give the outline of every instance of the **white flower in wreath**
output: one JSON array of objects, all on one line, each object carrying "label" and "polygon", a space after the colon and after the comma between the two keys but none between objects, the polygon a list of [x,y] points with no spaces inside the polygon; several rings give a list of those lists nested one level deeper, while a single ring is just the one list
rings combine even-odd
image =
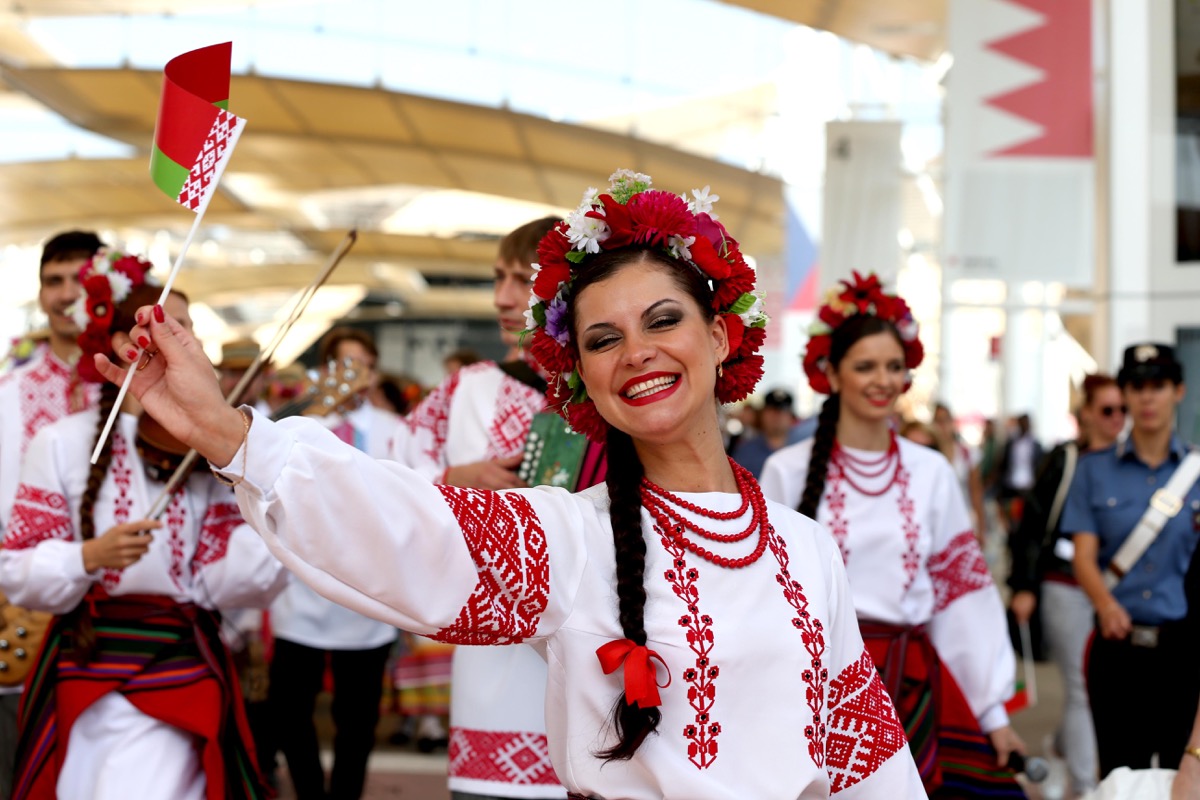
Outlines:
[{"label": "white flower in wreath", "polygon": [[610,184],[615,185],[625,180],[632,184],[643,183],[647,186],[653,185],[651,177],[645,174],[623,168],[615,171],[609,178]]},{"label": "white flower in wreath", "polygon": [[129,295],[133,287],[133,282],[127,275],[119,271],[112,271],[106,274],[112,293],[113,302],[118,303],[123,302]]},{"label": "white flower in wreath", "polygon": [[693,198],[687,200],[689,208],[693,214],[707,213],[713,221],[719,218],[712,212],[713,204],[720,199],[719,195],[710,194],[710,186],[706,185],[701,189],[692,189]]},{"label": "white flower in wreath", "polygon": [[[525,330],[532,331],[536,326],[536,321],[533,312],[533,308],[543,301],[531,292],[527,308],[524,313],[525,325]],[[537,267],[536,263],[534,266]]]},{"label": "white flower in wreath", "polygon": [[71,305],[67,311],[75,324],[81,331],[86,329],[90,321],[86,309],[86,300],[82,297]]},{"label": "white flower in wreath", "polygon": [[690,247],[695,241],[695,236],[683,237],[677,234],[671,236],[668,240],[668,247],[669,251],[674,258],[691,261]]},{"label": "white flower in wreath", "polygon": [[580,208],[585,210],[590,209],[599,202],[599,190],[594,187],[588,187],[583,196],[580,204]]},{"label": "white flower in wreath", "polygon": [[595,254],[600,252],[600,244],[611,235],[611,229],[604,220],[586,216],[583,212],[577,211],[568,217],[568,228],[567,235],[568,239],[576,250],[582,250],[588,253]]},{"label": "white flower in wreath", "polygon": [[751,307],[739,315],[740,318],[746,327],[753,327],[755,324],[766,320],[766,316],[764,306],[764,295],[760,292],[756,290],[753,294],[755,299]]}]

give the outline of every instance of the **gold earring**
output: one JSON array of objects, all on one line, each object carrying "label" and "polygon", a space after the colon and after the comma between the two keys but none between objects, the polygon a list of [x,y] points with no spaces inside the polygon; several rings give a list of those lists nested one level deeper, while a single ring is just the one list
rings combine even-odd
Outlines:
[{"label": "gold earring", "polygon": [[719,363],[717,367],[717,377],[722,379],[723,375],[723,363]]}]

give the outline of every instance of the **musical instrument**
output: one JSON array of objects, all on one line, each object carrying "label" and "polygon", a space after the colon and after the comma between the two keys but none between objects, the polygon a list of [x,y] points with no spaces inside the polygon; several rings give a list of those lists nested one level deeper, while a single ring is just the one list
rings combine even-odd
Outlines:
[{"label": "musical instrument", "polygon": [[534,416],[526,442],[522,461],[517,471],[518,477],[531,486],[547,485],[565,488],[569,491],[576,491],[588,445],[586,437],[571,430],[561,416],[552,412],[542,412]]},{"label": "musical instrument", "polygon": [[10,688],[22,685],[37,656],[47,629],[54,616],[50,613],[30,610],[10,604],[4,595],[0,593],[0,687]]}]

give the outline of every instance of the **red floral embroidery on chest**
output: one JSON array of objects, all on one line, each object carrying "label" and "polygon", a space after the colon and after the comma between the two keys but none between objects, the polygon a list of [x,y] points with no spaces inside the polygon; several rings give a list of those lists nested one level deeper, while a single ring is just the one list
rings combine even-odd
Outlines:
[{"label": "red floral embroidery on chest", "polygon": [[19,388],[20,402],[20,416],[24,426],[21,450],[23,454],[34,436],[41,428],[70,414],[71,375],[68,370],[58,364],[47,354],[41,364],[21,375]]},{"label": "red floral embroidery on chest", "polygon": [[449,377],[443,385],[436,388],[429,395],[406,419],[409,429],[415,434],[421,430],[429,431],[430,439],[425,452],[432,459],[439,460],[443,452],[448,432],[448,418],[451,401],[458,386],[462,370]]},{"label": "red floral embroidery on chest", "polygon": [[[688,744],[689,760],[700,770],[715,763],[719,751],[718,740],[723,727],[713,714],[717,698],[716,683],[721,671],[713,656],[715,637],[712,617],[702,612],[699,587],[701,576],[699,569],[688,564],[685,547],[656,524],[655,530],[666,552],[671,556],[672,566],[662,574],[685,605],[686,612],[677,622],[684,630],[687,643],[695,657],[694,664],[683,671],[682,678],[688,684],[687,699],[694,712],[693,722],[686,724],[682,733]],[[769,524],[766,533],[768,545],[780,568],[776,578],[789,605],[797,612],[790,622],[799,632],[810,661],[799,677],[806,685],[805,698],[809,719],[804,728],[810,757],[818,767],[823,766],[826,724],[822,721],[828,672],[824,664],[825,644],[822,621],[811,615],[802,585],[791,577],[786,545]]]},{"label": "red floral embroidery on chest", "polygon": [[[902,466],[896,470],[893,484],[896,488],[896,507],[899,514],[900,529],[904,542],[904,549],[901,555],[901,565],[905,578],[903,592],[907,592],[911,587],[920,568],[921,560],[919,549],[920,525],[916,518],[916,507],[909,494],[912,474]],[[827,487],[823,500],[829,516],[826,526],[835,540],[845,564],[849,565],[851,551],[849,546],[850,522],[846,512],[848,492],[852,490],[839,467],[831,464],[827,480]]]}]

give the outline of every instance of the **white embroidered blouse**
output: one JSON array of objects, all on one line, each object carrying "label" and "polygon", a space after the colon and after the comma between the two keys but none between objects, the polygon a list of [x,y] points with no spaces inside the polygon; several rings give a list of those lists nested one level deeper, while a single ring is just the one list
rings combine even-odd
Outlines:
[{"label": "white embroidered blouse", "polygon": [[[574,495],[555,489],[486,492],[434,486],[399,464],[377,461],[332,441],[317,425],[301,420],[271,422],[256,417],[249,435],[247,473],[236,492],[244,514],[292,573],[331,599],[396,625],[446,641],[483,645],[530,641],[547,660],[546,714],[553,765],[566,788],[592,798],[726,798],[919,797],[925,796],[898,720],[862,642],[837,549],[820,527],[785,508],[769,503],[769,545],[761,559],[740,570],[720,568],[675,545],[642,513],[648,548],[645,573],[647,645],[663,657],[662,723],[630,761],[604,763],[593,754],[615,742],[609,714],[622,689],[622,669],[605,676],[596,657],[597,647],[623,637],[616,615],[615,564],[604,486]],[[331,541],[322,533],[335,523],[345,525],[348,508],[359,535],[353,548]],[[738,495],[713,493],[682,497],[717,512],[734,510]],[[716,544],[722,555],[743,556],[755,543]],[[731,529],[744,527],[744,520],[703,523]],[[230,463],[240,469],[241,452]]]}]

